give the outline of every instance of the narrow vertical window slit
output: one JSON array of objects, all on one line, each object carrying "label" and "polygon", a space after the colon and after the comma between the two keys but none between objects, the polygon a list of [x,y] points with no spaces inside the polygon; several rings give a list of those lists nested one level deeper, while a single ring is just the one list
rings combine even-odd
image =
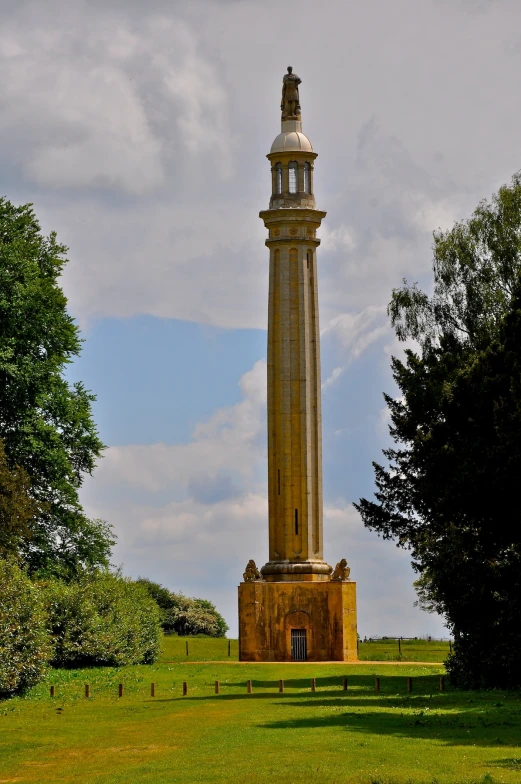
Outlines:
[{"label": "narrow vertical window slit", "polygon": [[282,194],[282,189],[283,183],[282,176],[282,167],[281,163],[277,163],[276,166],[276,193],[278,194]]},{"label": "narrow vertical window slit", "polygon": [[298,178],[297,176],[298,170],[298,162],[292,161],[288,164],[289,174],[289,193],[294,194],[298,192],[297,182]]},{"label": "narrow vertical window slit", "polygon": [[310,194],[310,165],[307,161],[304,165],[303,174],[303,181],[304,187],[303,189],[306,194]]}]

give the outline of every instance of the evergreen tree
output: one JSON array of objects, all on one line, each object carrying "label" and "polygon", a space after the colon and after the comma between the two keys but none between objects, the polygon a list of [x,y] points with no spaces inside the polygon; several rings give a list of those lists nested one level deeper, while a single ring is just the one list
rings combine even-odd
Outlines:
[{"label": "evergreen tree", "polygon": [[393,375],[402,395],[397,400],[385,395],[391,414],[390,433],[397,447],[385,451],[388,467],[374,463],[377,490],[376,502],[363,499],[356,505],[367,527],[411,550],[421,605],[444,615],[456,641],[448,666],[454,683],[467,687],[520,687],[521,681],[521,526],[517,485],[521,471],[521,180],[516,174],[510,187],[502,187],[490,204],[482,202],[469,221],[457,224],[450,232],[434,234],[434,290],[431,298],[413,286],[394,291],[388,311],[400,339],[414,338],[421,344],[418,353],[407,349],[405,362],[392,358]]}]

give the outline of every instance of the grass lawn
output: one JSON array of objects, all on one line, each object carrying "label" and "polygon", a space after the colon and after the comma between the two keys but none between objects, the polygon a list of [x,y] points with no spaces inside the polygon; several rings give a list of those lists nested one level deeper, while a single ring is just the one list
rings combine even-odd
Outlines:
[{"label": "grass lawn", "polygon": [[[449,652],[449,642],[410,640],[401,642],[401,656],[399,652],[398,640],[380,640],[374,642],[360,643],[359,650],[359,656],[360,660],[379,661],[443,662]],[[165,645],[161,661],[213,661],[238,660],[238,640],[230,640],[230,657],[228,657],[228,639],[216,640],[205,638],[186,638],[171,636],[166,636]],[[188,657],[186,653],[186,647],[188,643]]]},{"label": "grass lawn", "polygon": [[[521,706],[519,694],[457,692],[447,684],[446,692],[439,692],[439,677],[443,667],[385,664],[378,665],[260,664],[183,663],[175,660],[179,638],[169,638],[161,662],[147,666],[50,672],[48,679],[25,696],[0,703],[0,782],[82,782],[88,784],[127,782],[167,783],[296,784],[341,784],[462,782],[521,782]],[[205,646],[207,654],[224,660],[221,650],[228,642],[194,639],[189,644]],[[414,676],[412,694],[407,694],[406,676]],[[380,676],[381,692],[374,692],[375,674]],[[90,683],[91,699],[84,698],[84,683]],[[247,679],[253,679],[253,694],[246,694]],[[349,691],[342,691],[342,678],[349,677]],[[311,677],[317,678],[317,692],[310,692]],[[285,679],[285,693],[278,692],[279,678]],[[56,684],[56,697],[49,698],[49,685]],[[156,697],[150,697],[150,682],[156,682]],[[123,698],[116,696],[119,682],[124,684]],[[214,681],[221,682],[221,694],[214,694]],[[188,696],[182,696],[182,681],[188,682]]]}]

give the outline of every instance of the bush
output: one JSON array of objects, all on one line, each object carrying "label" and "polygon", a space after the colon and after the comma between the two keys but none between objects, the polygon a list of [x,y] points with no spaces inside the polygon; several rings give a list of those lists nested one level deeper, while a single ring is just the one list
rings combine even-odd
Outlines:
[{"label": "bush", "polygon": [[46,626],[46,618],[42,601],[37,588],[13,560],[0,560],[0,695],[7,696],[33,685],[40,680],[49,661],[52,649]]},{"label": "bush", "polygon": [[174,604],[172,608],[166,611],[164,627],[172,629],[182,636],[193,636],[201,634],[213,637],[224,637],[228,628],[226,623],[213,604],[207,600],[190,598],[183,595],[171,593]]},{"label": "bush", "polygon": [[201,635],[213,637],[225,637],[229,627],[224,619],[216,609],[213,603],[207,600],[187,597],[180,593],[173,593],[159,584],[153,582],[146,578],[139,578],[137,582],[146,590],[148,594],[156,603],[160,610],[162,627],[165,633],[176,634],[183,636],[190,636]]},{"label": "bush", "polygon": [[160,614],[157,605],[140,585],[118,574],[100,571],[68,584],[58,581],[48,581],[43,588],[45,602],[49,618],[49,626],[54,642],[53,666],[71,668],[86,666],[119,666],[154,662],[160,652],[161,636]]}]

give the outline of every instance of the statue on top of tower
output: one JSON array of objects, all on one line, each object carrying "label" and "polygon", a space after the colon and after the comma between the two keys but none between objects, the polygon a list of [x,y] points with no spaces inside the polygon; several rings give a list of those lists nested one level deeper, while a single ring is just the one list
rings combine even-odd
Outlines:
[{"label": "statue on top of tower", "polygon": [[282,97],[281,105],[282,115],[282,120],[296,119],[300,120],[301,114],[298,85],[301,83],[301,79],[293,72],[292,66],[287,66],[287,73],[283,76]]}]

